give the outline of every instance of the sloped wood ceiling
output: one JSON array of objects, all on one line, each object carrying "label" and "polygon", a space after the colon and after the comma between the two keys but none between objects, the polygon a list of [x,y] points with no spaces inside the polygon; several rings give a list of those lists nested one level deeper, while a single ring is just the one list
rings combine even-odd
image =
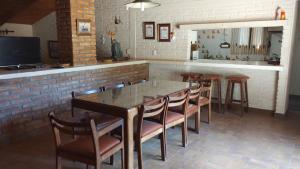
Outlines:
[{"label": "sloped wood ceiling", "polygon": [[44,17],[55,10],[55,0],[1,0],[0,13],[0,24],[7,23],[31,24],[33,24],[37,21]]}]

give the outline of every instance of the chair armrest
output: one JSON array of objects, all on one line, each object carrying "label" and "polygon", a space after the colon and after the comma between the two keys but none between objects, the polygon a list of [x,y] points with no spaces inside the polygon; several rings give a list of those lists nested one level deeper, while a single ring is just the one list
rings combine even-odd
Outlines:
[{"label": "chair armrest", "polygon": [[109,133],[117,128],[121,126],[123,129],[123,119],[121,119],[115,122],[112,122],[111,124],[104,127],[100,127],[102,128],[98,131],[97,130],[98,136],[99,137],[100,137]]},{"label": "chair armrest", "polygon": [[201,87],[200,92],[210,92],[211,91],[211,87]]}]

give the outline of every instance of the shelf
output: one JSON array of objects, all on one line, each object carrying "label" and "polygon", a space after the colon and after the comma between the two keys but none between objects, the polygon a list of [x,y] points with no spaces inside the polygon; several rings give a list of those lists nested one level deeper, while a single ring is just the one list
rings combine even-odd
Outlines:
[{"label": "shelf", "polygon": [[252,27],[284,27],[286,24],[286,20],[265,20],[263,21],[253,21],[235,22],[228,22],[210,23],[203,23],[185,24],[179,24],[179,29],[192,30],[214,29],[220,29],[233,28]]}]

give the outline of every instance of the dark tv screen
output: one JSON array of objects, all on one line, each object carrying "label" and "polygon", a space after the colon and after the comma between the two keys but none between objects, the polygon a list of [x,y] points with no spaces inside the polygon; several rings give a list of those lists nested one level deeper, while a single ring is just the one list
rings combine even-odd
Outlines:
[{"label": "dark tv screen", "polygon": [[5,66],[20,65],[18,64],[24,65],[28,65],[41,63],[40,44],[40,39],[37,37],[0,37],[0,66]]}]

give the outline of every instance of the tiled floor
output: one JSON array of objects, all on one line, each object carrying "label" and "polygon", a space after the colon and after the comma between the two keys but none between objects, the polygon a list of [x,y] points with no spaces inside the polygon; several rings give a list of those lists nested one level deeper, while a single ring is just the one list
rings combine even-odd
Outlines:
[{"label": "tiled floor", "polygon": [[[269,113],[252,110],[243,117],[228,113],[224,115],[222,114],[213,113],[213,122],[209,125],[203,123],[201,127],[201,131],[199,135],[189,131],[189,144],[187,148],[180,147],[180,128],[170,129],[168,133],[168,155],[166,163],[160,160],[159,139],[153,139],[145,143],[143,148],[144,166],[147,169],[300,169],[300,114],[290,112],[286,118],[272,118]],[[46,132],[42,137],[30,139],[24,142],[12,145],[1,147],[0,152],[0,169],[54,169],[54,154],[53,141],[51,132]],[[85,169],[85,165],[64,161],[64,169]],[[120,168],[119,157],[118,153],[114,167],[103,164],[104,169]]]}]

